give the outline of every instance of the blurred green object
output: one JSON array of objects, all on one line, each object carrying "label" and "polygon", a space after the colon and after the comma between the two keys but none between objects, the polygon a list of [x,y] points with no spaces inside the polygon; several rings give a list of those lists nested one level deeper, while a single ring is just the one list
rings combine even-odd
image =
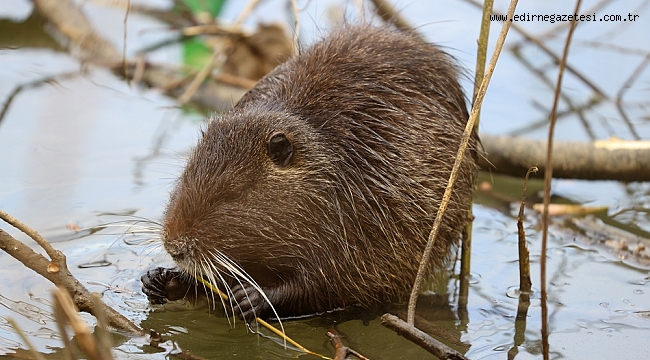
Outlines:
[{"label": "blurred green object", "polygon": [[[199,35],[185,40],[183,44],[183,63],[189,67],[196,70],[201,69],[212,54],[212,49],[206,45],[203,39]],[[189,8],[194,15],[202,12],[208,13],[215,18],[219,15],[226,0],[181,0],[181,2]]]},{"label": "blurred green object", "polygon": [[206,12],[210,13],[213,17],[217,17],[226,1],[227,0],[180,0],[195,14],[201,12]]},{"label": "blurred green object", "polygon": [[197,37],[192,37],[185,40],[183,44],[183,64],[194,70],[200,70],[209,59],[212,53],[212,49],[205,44],[204,39]]}]

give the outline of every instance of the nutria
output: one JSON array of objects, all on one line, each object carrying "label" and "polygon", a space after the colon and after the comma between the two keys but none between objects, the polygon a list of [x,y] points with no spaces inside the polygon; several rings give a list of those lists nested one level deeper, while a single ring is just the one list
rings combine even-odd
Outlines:
[{"label": "nutria", "polygon": [[[451,170],[468,116],[456,62],[438,47],[426,43],[414,34],[366,25],[347,25],[273,70],[237,103],[233,110],[212,119],[203,133],[172,193],[164,215],[161,236],[164,247],[182,270],[154,269],[143,277],[145,291],[153,303],[182,296],[194,287],[189,272],[221,285],[232,300],[231,308],[244,318],[290,317],[324,312],[356,304],[367,307],[404,297],[410,292],[422,253]],[[468,220],[476,165],[477,134],[473,135],[432,255],[431,270],[442,265]]]}]

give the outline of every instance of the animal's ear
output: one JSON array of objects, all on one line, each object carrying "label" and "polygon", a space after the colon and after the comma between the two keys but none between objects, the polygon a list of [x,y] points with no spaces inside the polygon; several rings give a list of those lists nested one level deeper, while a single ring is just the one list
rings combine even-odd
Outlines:
[{"label": "animal's ear", "polygon": [[275,133],[271,135],[268,141],[267,148],[269,158],[277,165],[282,167],[288,165],[292,159],[294,152],[294,147],[291,141],[287,137],[284,133]]}]

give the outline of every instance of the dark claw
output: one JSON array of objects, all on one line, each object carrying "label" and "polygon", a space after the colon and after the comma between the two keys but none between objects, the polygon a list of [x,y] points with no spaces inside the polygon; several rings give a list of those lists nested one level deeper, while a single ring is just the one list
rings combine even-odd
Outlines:
[{"label": "dark claw", "polygon": [[143,291],[147,296],[151,304],[164,304],[167,300],[172,301],[184,298],[194,284],[190,281],[185,272],[177,268],[170,269],[159,267],[150,270],[141,277]]},{"label": "dark claw", "polygon": [[[232,296],[236,304],[235,306],[238,311],[239,309],[239,317],[249,322],[253,320],[257,317],[264,319],[268,318],[271,314],[269,305],[261,295],[253,286],[245,282],[241,282],[243,283],[235,285],[232,289]],[[267,291],[266,295],[270,298],[270,294]]]}]

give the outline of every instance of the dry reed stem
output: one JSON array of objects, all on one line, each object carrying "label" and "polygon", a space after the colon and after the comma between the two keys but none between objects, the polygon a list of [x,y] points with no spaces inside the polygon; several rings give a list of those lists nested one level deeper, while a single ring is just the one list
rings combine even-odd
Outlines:
[{"label": "dry reed stem", "polygon": [[54,306],[59,307],[62,311],[64,318],[64,324],[69,324],[72,328],[75,334],[76,341],[83,352],[90,360],[107,360],[112,359],[112,355],[110,355],[110,349],[107,355],[99,349],[95,340],[88,326],[79,316],[71,297],[64,291],[60,290],[53,293],[54,301]]},{"label": "dry reed stem", "polygon": [[366,22],[365,19],[364,7],[363,6],[364,1],[362,0],[354,0],[355,5],[357,13],[358,13],[361,20],[364,24]]},{"label": "dry reed stem", "polygon": [[[431,253],[445,211],[449,202],[454,184],[470,138],[473,132],[479,109],[485,96],[486,91],[507,35],[511,22],[506,21],[503,25],[500,33],[491,59],[473,105],[468,121],[463,134],[463,138],[459,147],[451,174],[431,231],[424,251],[412,290],[408,306],[408,324],[414,325],[415,310],[418,296],[427,267],[430,260]],[[508,10],[508,15],[511,19],[514,13],[518,0],[511,0]]]},{"label": "dry reed stem", "polygon": [[295,54],[299,54],[299,43],[298,45],[299,39],[300,24],[299,19],[299,9],[297,4],[297,0],[291,0],[292,9],[293,13],[294,21],[294,29],[293,40],[294,52]]},{"label": "dry reed stem", "polygon": [[528,180],[531,173],[537,173],[538,169],[537,167],[531,167],[527,172],[524,179],[521,203],[517,219],[518,237],[519,274],[520,276],[520,280],[519,289],[520,293],[530,293],[531,291],[532,283],[530,273],[530,260],[528,247],[527,245],[525,232],[523,224],[524,215],[525,199]]},{"label": "dry reed stem", "polygon": [[125,77],[128,85],[130,85],[130,79],[128,75],[127,61],[126,57],[127,39],[127,21],[129,16],[131,4],[131,0],[127,0],[125,15],[123,22],[123,38],[122,61],[122,65],[125,73]]},{"label": "dry reed stem", "polygon": [[383,0],[371,0],[375,7],[375,12],[384,22],[395,25],[398,28],[402,30],[407,31],[419,36],[419,35],[414,32],[412,26],[396,11],[394,9],[387,1]]},{"label": "dry reed stem", "polygon": [[67,325],[65,313],[58,301],[53,301],[52,306],[53,310],[53,314],[59,331],[59,335],[63,344],[62,349],[63,356],[65,360],[75,360],[79,359],[79,352],[74,342],[71,341],[66,328]]},{"label": "dry reed stem", "polygon": [[109,355],[108,359],[112,359],[112,354],[109,350],[113,347],[113,343],[109,333],[107,324],[106,315],[101,306],[101,301],[100,296],[96,293],[92,293],[92,300],[98,310],[96,314],[97,324],[96,330],[97,340],[97,347],[100,353]]},{"label": "dry reed stem", "polygon": [[[477,61],[475,71],[474,87],[472,101],[474,102],[477,96],[480,85],[484,77],[485,71],[485,64],[487,60],[487,48],[489,39],[490,25],[490,16],[493,10],[493,0],[486,0],[483,5],[482,12],[481,25],[479,35],[477,50]],[[480,111],[479,116],[480,118]]]},{"label": "dry reed stem", "polygon": [[310,350],[301,345],[297,342],[286,335],[284,332],[277,329],[265,321],[259,318],[255,318],[257,322],[271,331],[282,338],[287,342],[291,344],[299,349],[304,352],[311,355],[325,359],[331,360],[331,358],[321,355]]},{"label": "dry reed stem", "polygon": [[234,24],[233,24],[235,28],[240,28],[243,23],[245,20],[255,8],[259,4],[260,0],[250,0],[247,4],[246,6],[238,16],[234,22]]},{"label": "dry reed stem", "polygon": [[[546,278],[546,261],[548,230],[548,220],[549,218],[548,209],[550,201],[550,196],[552,176],[552,159],[553,139],[557,110],[561,89],[563,76],[573,33],[576,26],[576,22],[574,17],[567,36],[561,60],[559,66],[557,85],[555,91],[552,109],[549,118],[549,126],[547,146],[547,152],[544,187],[544,206],[542,216],[542,237],[540,267],[542,327],[541,331],[542,335],[542,349],[544,360],[549,359],[548,324],[547,291]],[[577,0],[574,13],[577,14],[582,0]]]},{"label": "dry reed stem", "polygon": [[7,320],[11,326],[19,336],[26,346],[34,358],[34,359],[39,360],[46,360],[44,356],[40,353],[36,351],[32,344],[22,330],[14,320],[10,318],[7,319]]},{"label": "dry reed stem", "polygon": [[[477,96],[480,85],[483,80],[485,72],[485,66],[487,59],[487,48],[489,37],[490,23],[489,18],[493,9],[493,0],[486,0],[483,5],[481,22],[477,50],[477,60],[475,72],[474,87],[472,99],[473,104]],[[469,282],[471,267],[471,252],[473,221],[468,221],[466,225],[461,245],[461,262],[458,306],[465,318],[462,320],[466,320],[466,309],[468,300],[469,288]],[[474,127],[477,132],[480,120],[480,107]],[[470,204],[468,218],[473,219],[473,204]]]},{"label": "dry reed stem", "polygon": [[217,58],[226,47],[223,42],[215,46],[211,55],[204,65],[201,69],[193,79],[186,89],[184,93],[180,96],[178,100],[179,104],[186,104],[193,97],[209,74],[211,73],[214,66],[214,63]]}]

